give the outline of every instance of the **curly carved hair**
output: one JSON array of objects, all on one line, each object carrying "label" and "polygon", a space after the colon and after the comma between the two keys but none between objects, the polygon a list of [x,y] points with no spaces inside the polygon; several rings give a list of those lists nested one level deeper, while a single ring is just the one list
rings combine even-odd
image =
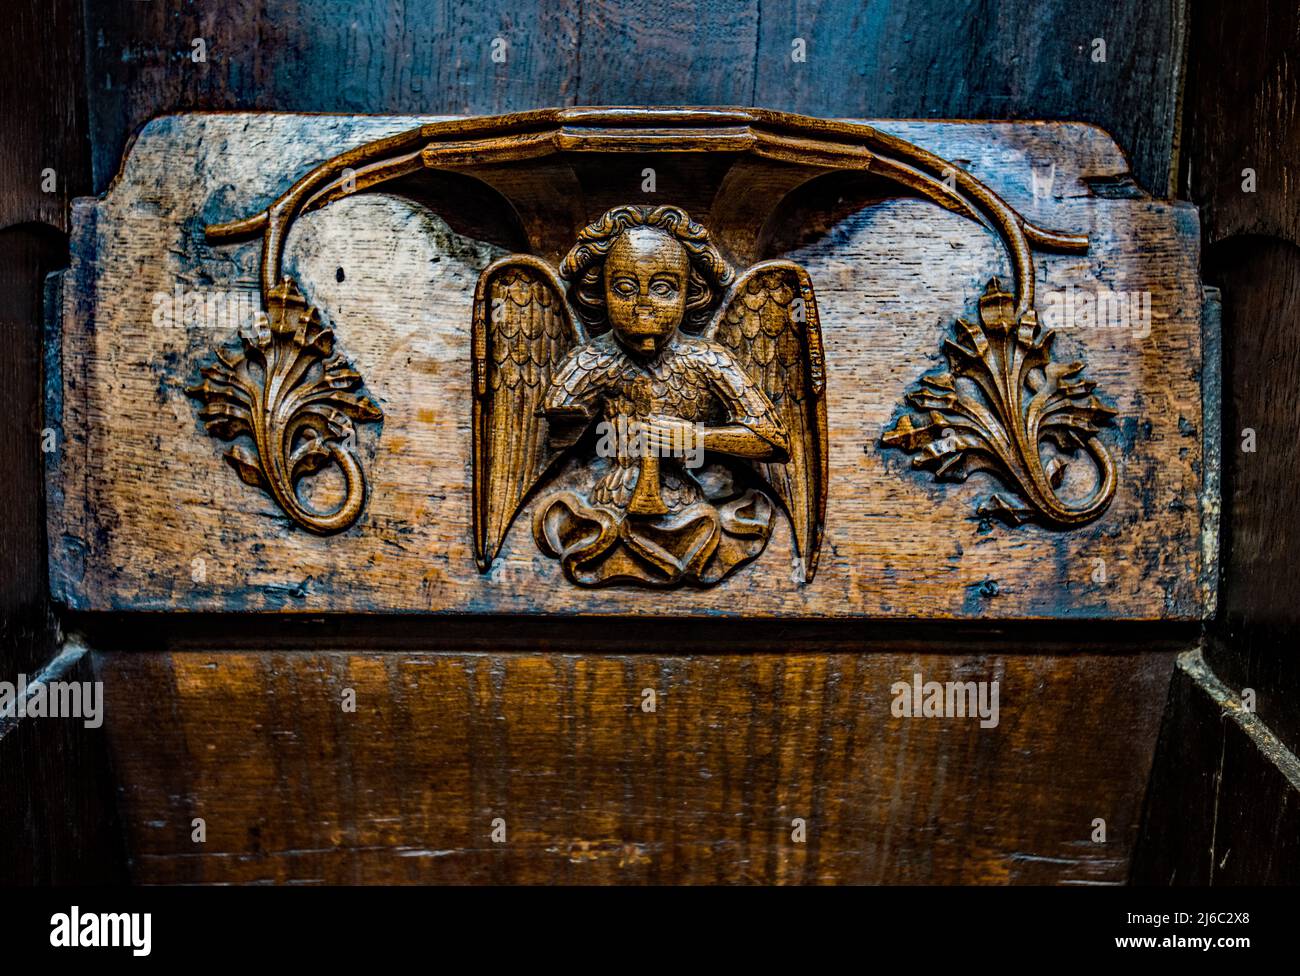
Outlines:
[{"label": "curly carved hair", "polygon": [[689,270],[684,320],[691,327],[703,326],[725,289],[734,280],[734,271],[711,240],[707,229],[695,222],[680,207],[624,205],[609,210],[579,233],[577,243],[562,261],[560,275],[570,283],[570,296],[581,317],[589,326],[599,327],[607,322],[604,280],[605,259],[616,241],[627,230],[637,227],[659,228],[671,236],[687,251]]}]

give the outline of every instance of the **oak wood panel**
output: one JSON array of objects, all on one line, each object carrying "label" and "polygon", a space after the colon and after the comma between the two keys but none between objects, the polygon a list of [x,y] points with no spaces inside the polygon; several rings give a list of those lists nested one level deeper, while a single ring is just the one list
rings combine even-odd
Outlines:
[{"label": "oak wood panel", "polygon": [[1245,710],[1236,691],[1222,684],[1196,652],[1181,656],[1171,684],[1170,699],[1162,728],[1139,841],[1134,854],[1132,881],[1137,884],[1196,886],[1294,885],[1300,877],[1300,763],[1259,716]]},{"label": "oak wood panel", "polygon": [[[26,2],[8,3],[0,23],[0,285],[0,385],[6,404],[0,424],[0,496],[5,502],[5,516],[0,522],[0,682],[38,675],[58,652],[58,633],[49,598],[43,488],[42,442],[44,278],[67,261],[68,200],[90,190],[90,164],[86,130],[82,14],[80,2]],[[98,882],[122,878],[122,853],[104,737],[74,721],[28,718],[0,720],[0,885]],[[89,680],[89,662],[84,657],[62,663],[73,680]]]},{"label": "oak wood panel", "polygon": [[[507,882],[840,883],[950,882],[1104,884],[1124,882],[1155,738],[1172,652],[939,653],[907,650],[727,653],[700,655],[500,652],[146,650],[98,654],[134,880],[153,883]],[[981,730],[977,721],[892,717],[890,685],[919,673],[927,680],[1000,681],[998,726]],[[792,841],[793,818],[807,820],[807,843]],[[205,820],[206,842],[192,841],[194,818]],[[641,710],[646,688],[656,690],[655,712]],[[1106,821],[1106,842],[1093,842],[1096,817]],[[355,714],[341,708],[346,688],[356,692]],[[497,817],[505,821],[505,843],[491,839]]]},{"label": "oak wood panel", "polygon": [[[1136,180],[1157,195],[1167,195],[1175,141],[1186,13],[1184,0],[1118,4],[1102,0],[1019,0],[990,4],[911,0],[845,4],[828,0],[700,0],[687,4],[647,0],[492,0],[407,3],[304,3],[299,0],[222,0],[168,6],[124,1],[88,4],[87,76],[97,192],[107,187],[130,137],[159,112],[202,109],[266,109],[325,112],[486,114],[573,104],[757,105],[835,117],[1048,118],[1093,122],[1113,132],[1133,158]],[[505,61],[492,61],[492,43],[499,37],[509,44]],[[206,40],[206,62],[191,60],[195,37]],[[806,41],[806,61],[794,62],[792,41]],[[1094,61],[1095,39],[1106,42],[1105,61]]]},{"label": "oak wood panel", "polygon": [[44,538],[42,363],[44,343],[44,276],[66,264],[70,199],[91,190],[89,147],[85,140],[84,84],[78,84],[83,63],[81,10],[77,4],[60,0],[52,3],[15,3],[0,21],[0,199],[0,384],[7,405],[0,419],[0,470],[9,511],[0,524],[0,681],[22,670],[32,674],[55,654],[48,595],[47,548]]},{"label": "oak wood panel", "polygon": [[[1300,367],[1300,213],[1296,159],[1300,146],[1300,5],[1252,2],[1244,4],[1238,18],[1197,17],[1189,41],[1194,66],[1188,82],[1187,158],[1183,174],[1186,191],[1206,212],[1205,280],[1222,287],[1224,298],[1224,480],[1225,522],[1222,612],[1211,631],[1206,660],[1229,687],[1255,689],[1258,712],[1293,751],[1300,750],[1300,657],[1295,648],[1300,590],[1292,568],[1300,541],[1300,516],[1296,504],[1300,467],[1293,445],[1300,415],[1297,377]],[[1251,193],[1244,184],[1246,168],[1255,172]],[[1254,452],[1247,451],[1245,430],[1254,431]]]},{"label": "oak wood panel", "polygon": [[[314,111],[489,112],[576,101],[635,102],[651,88],[671,103],[747,103],[761,89],[763,103],[825,115],[1075,116],[1105,124],[1133,154],[1136,176],[1146,187],[1164,187],[1171,148],[1170,106],[1175,102],[1181,4],[1040,3],[985,5],[871,3],[843,15],[841,4],[761,4],[757,50],[747,50],[757,4],[705,3],[718,36],[652,25],[676,14],[656,0],[609,5],[546,2],[539,18],[518,0],[470,4],[304,4],[291,0],[244,3],[161,5],[124,2],[87,4],[97,190],[105,189],[130,135],[157,112],[175,108],[257,108]],[[184,790],[187,764],[165,772],[154,738],[175,741],[175,730],[159,732],[156,713],[121,687],[121,704],[141,712],[121,725],[139,733],[124,751],[155,767],[148,781],[171,816],[171,790]],[[249,620],[232,615],[218,620],[150,617],[148,626],[188,632],[196,645],[249,631]],[[251,855],[251,833],[241,838],[236,825],[230,849],[244,851],[240,873],[312,875]],[[185,860],[165,855],[152,874],[230,870],[221,857]],[[311,774],[314,755],[284,765],[275,793],[284,797]],[[789,62],[789,36],[794,30],[810,39],[811,60],[798,75]],[[498,31],[511,38],[511,60],[501,68],[485,60],[486,46]],[[268,791],[242,790],[242,826],[254,827]],[[1086,41],[1099,34],[1111,39],[1112,68],[1088,62]],[[190,37],[208,36],[211,59],[206,67],[188,59]],[[643,631],[600,622],[612,635],[643,640]],[[1088,778],[1072,771],[1081,758],[1071,752],[1059,760],[1076,783]],[[1129,636],[1129,647],[1149,646],[1150,631]],[[296,630],[305,620],[274,618],[275,627]],[[1127,770],[1118,773],[1130,794],[1141,786]],[[262,691],[248,688],[245,707],[258,708]],[[737,27],[715,14],[718,7],[736,11]],[[476,630],[499,631],[498,621],[470,622]],[[770,785],[770,773],[760,763],[753,781]],[[293,818],[302,812],[291,798],[279,808]],[[485,766],[479,774],[490,782],[507,775]],[[359,864],[351,877],[365,877],[366,855],[354,855]],[[369,855],[387,873],[397,859]],[[297,706],[280,696],[276,708],[289,715]],[[136,632],[147,622],[134,615],[123,626]],[[912,857],[923,860],[925,848],[909,840]],[[521,632],[536,635],[539,621],[522,625]],[[1043,642],[1022,636],[1023,646],[1040,648]],[[835,780],[827,778],[826,796],[836,796]],[[1077,726],[1058,733],[1073,742]],[[1158,689],[1147,685],[1148,708]],[[827,843],[820,859],[835,860]],[[463,701],[464,685],[449,686]]]},{"label": "oak wood panel", "polygon": [[[1296,650],[1298,588],[1293,570],[1300,529],[1295,510],[1300,462],[1293,447],[1300,408],[1296,377],[1300,368],[1300,338],[1293,324],[1300,320],[1300,246],[1273,238],[1234,238],[1213,247],[1211,272],[1224,291],[1225,374],[1230,392],[1224,399],[1225,569],[1222,596],[1224,611],[1213,627],[1205,656],[1220,678],[1235,689],[1253,688],[1258,712],[1293,751],[1300,750],[1300,656]],[[1254,432],[1253,453],[1245,450],[1248,429]]]},{"label": "oak wood panel", "polygon": [[[1296,845],[1300,781],[1295,755],[1300,746],[1300,663],[1295,644],[1300,596],[1294,565],[1300,534],[1294,430],[1300,423],[1296,378],[1300,355],[1295,324],[1300,318],[1300,210],[1297,206],[1296,155],[1300,140],[1300,81],[1296,74],[1300,37],[1300,5],[1247,0],[1226,12],[1207,4],[1194,8],[1188,38],[1189,59],[1180,183],[1184,194],[1201,206],[1206,228],[1205,279],[1223,290],[1224,342],[1222,587],[1218,614],[1208,629],[1203,665],[1180,669],[1175,678],[1153,771],[1134,879],[1155,884],[1295,884],[1300,878],[1300,853]],[[1250,688],[1255,715],[1243,715],[1240,695]],[[1247,428],[1254,433],[1254,452],[1247,451]]]},{"label": "oak wood panel", "polygon": [[0,229],[29,222],[46,224],[67,233],[70,200],[91,191],[90,154],[87,132],[81,4],[73,1],[33,2],[23,0],[8,5],[0,30],[0,130],[5,136],[0,142]]},{"label": "oak wood panel", "polygon": [[54,229],[36,224],[0,230],[0,369],[0,383],[8,402],[0,421],[0,470],[4,473],[8,515],[0,524],[0,680],[10,680],[19,672],[34,673],[54,654],[55,638],[49,590],[45,525],[43,444],[42,321],[44,317],[43,276],[67,259],[66,242]]},{"label": "oak wood panel", "polygon": [[[0,886],[122,883],[127,878],[124,829],[117,819],[116,786],[105,728],[87,729],[81,719],[24,716],[20,718],[0,718],[0,843]],[[28,674],[32,682],[40,672],[47,680],[85,682],[96,680],[85,648],[68,649],[46,667]],[[1,680],[15,680],[9,672]]]},{"label": "oak wood panel", "polygon": [[[159,119],[138,140],[121,179],[103,202],[79,204],[74,263],[65,298],[63,418],[68,444],[53,484],[51,556],[57,592],[76,609],[669,613],[834,616],[1199,618],[1206,606],[1201,577],[1201,383],[1201,314],[1194,212],[1131,192],[1098,198],[1091,188],[1122,183],[1123,157],[1104,134],[1088,126],[906,122],[878,124],[969,167],[1040,224],[1089,232],[1093,247],[1087,256],[1040,256],[1039,308],[1052,325],[1044,296],[1068,286],[1151,292],[1152,333],[1144,338],[1120,329],[1066,329],[1057,355],[1082,358],[1121,418],[1106,436],[1120,458],[1121,488],[1110,510],[1095,524],[1066,533],[1030,526],[1008,531],[971,516],[991,484],[939,485],[878,442],[912,383],[933,366],[958,314],[968,314],[989,276],[1006,270],[992,239],[975,225],[917,200],[876,200],[879,186],[855,187],[837,218],[788,253],[811,273],[826,337],[832,478],[825,550],[816,582],[803,588],[790,583],[788,528],[782,523],[764,559],[712,591],[676,591],[662,603],[630,590],[579,591],[560,582],[559,569],[534,549],[521,516],[491,574],[480,578],[470,556],[468,333],[473,282],[499,248],[454,234],[441,219],[415,204],[387,196],[351,198],[301,220],[290,239],[286,265],[338,329],[339,342],[385,410],[382,436],[367,428],[357,437],[372,478],[368,507],[352,530],[328,539],[290,530],[272,501],[238,481],[200,428],[184,389],[236,327],[227,318],[177,327],[155,324],[153,312],[178,286],[204,295],[225,290],[253,301],[258,246],[216,247],[201,240],[202,224],[252,212],[312,164],[348,146],[416,124],[419,120],[210,115]],[[606,166],[604,193],[637,192],[643,159]],[[1034,170],[1045,159],[1056,165],[1051,197],[1034,199]],[[664,174],[654,200],[701,192],[693,183],[678,187]]]},{"label": "oak wood panel", "polygon": [[1300,77],[1296,61],[1300,54],[1300,4],[1265,0],[1243,0],[1230,15],[1207,5],[1195,8],[1188,25],[1188,64],[1185,100],[1185,120],[1178,177],[1180,194],[1203,209],[1207,244],[1242,235],[1275,237],[1300,246]]}]

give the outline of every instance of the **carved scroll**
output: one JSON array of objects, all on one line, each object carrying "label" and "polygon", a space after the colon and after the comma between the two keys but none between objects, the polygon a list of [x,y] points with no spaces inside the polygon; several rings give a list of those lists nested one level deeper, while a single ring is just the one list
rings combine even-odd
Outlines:
[{"label": "carved scroll", "polygon": [[[251,333],[240,336],[241,351],[230,355],[218,349],[215,363],[201,369],[202,381],[186,392],[203,405],[199,415],[209,433],[227,442],[245,435],[251,437],[253,451],[239,443],[227,449],[224,456],[245,483],[266,491],[296,524],[319,534],[338,533],[353,524],[363,508],[366,491],[365,477],[355,451],[354,422],[381,421],[382,411],[370,397],[359,392],[361,376],[335,352],[333,332],[322,325],[319,310],[310,306],[287,277],[268,296],[266,316],[260,316]],[[335,463],[344,479],[344,497],[332,512],[318,512],[299,500],[297,486],[300,478]]]}]

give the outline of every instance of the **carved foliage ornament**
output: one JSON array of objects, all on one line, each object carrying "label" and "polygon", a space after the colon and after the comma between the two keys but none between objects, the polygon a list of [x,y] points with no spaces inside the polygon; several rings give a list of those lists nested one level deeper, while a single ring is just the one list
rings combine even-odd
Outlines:
[{"label": "carved foliage ornament", "polygon": [[[1109,424],[1115,412],[1091,394],[1097,384],[1081,377],[1083,362],[1061,363],[1050,358],[1055,332],[1042,329],[1033,310],[1016,316],[1012,297],[994,277],[979,300],[979,323],[958,320],[958,338],[943,343],[949,370],[922,377],[916,389],[907,394],[906,403],[927,413],[916,420],[905,412],[883,437],[883,444],[916,454],[913,465],[933,471],[938,478],[963,482],[972,471],[989,470],[1019,494],[1017,501],[995,494],[977,510],[981,517],[996,517],[1015,525],[1035,518],[1050,526],[1066,528],[1092,521],[1108,506],[1116,487],[1115,465],[1104,445],[1095,437],[1100,427]],[[1043,464],[1042,442],[1049,441],[1062,453],[1086,452],[1096,466],[1096,487],[1084,501],[1069,505],[1057,496],[1067,465],[1060,455]]]},{"label": "carved foliage ornament", "polygon": [[[828,480],[825,369],[819,318],[809,275],[791,261],[760,260],[762,229],[790,191],[826,172],[868,170],[996,232],[1006,249],[1014,277],[1010,291],[994,280],[980,302],[978,323],[958,322],[957,339],[945,342],[948,370],[923,377],[905,401],[921,415],[902,414],[882,444],[917,454],[914,464],[953,480],[983,468],[1002,480],[1017,497],[995,497],[981,510],[1015,523],[1031,519],[1053,527],[1074,527],[1100,515],[1115,492],[1115,465],[1096,433],[1113,415],[1080,376],[1083,366],[1051,359],[1052,333],[1040,329],[1033,309],[1034,269],[1031,249],[1086,252],[1087,238],[1036,227],[970,174],[920,148],[865,126],[747,109],[568,109],[431,124],[342,153],[301,178],[270,207],[247,218],[207,228],[213,242],[263,236],[261,286],[266,322],[233,357],[219,352],[193,391],[210,434],[252,441],[228,448],[226,457],[244,480],[268,492],[294,522],[317,533],[339,532],[355,522],[365,502],[365,478],[353,446],[353,424],[382,418],[356,372],[333,351],[333,335],[281,271],[285,239],[297,215],[425,169],[468,173],[504,196],[519,217],[533,253],[512,255],[486,268],[479,281],[473,308],[473,548],[480,571],[488,571],[517,515],[532,502],[535,543],[578,585],[710,586],[760,555],[779,508],[792,524],[796,579],[813,580],[823,532]],[[676,206],[616,206],[591,223],[582,202],[591,170],[572,166],[574,154],[660,151],[670,143],[692,153],[723,152],[732,160],[703,224]],[[1042,445],[1090,455],[1099,475],[1090,498],[1071,504],[1057,496],[1065,467],[1060,455],[1043,462]],[[345,498],[332,512],[319,513],[298,498],[299,479],[332,463],[344,474]]]},{"label": "carved foliage ornament", "polygon": [[[203,404],[199,415],[209,433],[227,442],[248,434],[254,450],[237,443],[225,451],[226,459],[246,483],[266,491],[297,524],[323,535],[351,526],[362,510],[366,491],[363,471],[355,453],[354,422],[379,421],[383,413],[370,397],[360,392],[361,376],[335,352],[333,331],[323,326],[318,309],[310,307],[288,277],[268,295],[266,314],[259,315],[250,332],[240,336],[241,351],[231,354],[218,349],[215,363],[201,369],[202,381],[186,392]],[[303,476],[320,470],[335,463],[344,477],[344,497],[333,511],[323,513],[310,508],[298,497],[297,484]]]}]

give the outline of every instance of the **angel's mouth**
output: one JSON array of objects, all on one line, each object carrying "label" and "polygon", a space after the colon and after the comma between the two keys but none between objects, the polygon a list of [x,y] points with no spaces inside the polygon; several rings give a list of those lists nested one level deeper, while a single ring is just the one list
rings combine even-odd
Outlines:
[{"label": "angel's mouth", "polygon": [[652,336],[637,336],[633,337],[633,346],[636,351],[643,353],[652,353],[656,351],[658,347],[658,336],[650,335]]},{"label": "angel's mouth", "polygon": [[615,329],[620,339],[628,348],[641,353],[651,353],[657,351],[667,340],[673,330],[671,324],[652,318],[635,317]]}]

